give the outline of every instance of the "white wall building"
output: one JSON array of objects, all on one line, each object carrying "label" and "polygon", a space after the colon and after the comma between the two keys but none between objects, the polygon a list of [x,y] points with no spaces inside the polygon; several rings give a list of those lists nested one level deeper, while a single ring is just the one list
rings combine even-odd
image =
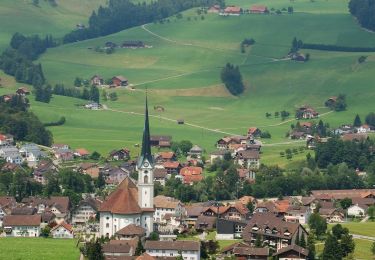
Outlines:
[{"label": "white wall building", "polygon": [[51,234],[53,238],[58,238],[71,239],[74,237],[73,230],[72,226],[64,222],[60,223],[62,224],[57,225],[53,228],[51,230]]},{"label": "white wall building", "polygon": [[356,204],[351,206],[347,209],[347,215],[352,216],[358,217],[362,217],[365,216],[368,208],[368,206],[364,205],[360,205]]},{"label": "white wall building", "polygon": [[145,244],[144,248],[149,255],[156,257],[177,257],[181,255],[184,260],[200,260],[200,243],[197,241],[188,241],[184,240],[172,241],[153,241],[147,240]]},{"label": "white wall building", "polygon": [[39,237],[40,231],[41,220],[41,216],[39,215],[8,215],[4,217],[3,222],[3,227],[6,234],[6,236],[15,237]]}]

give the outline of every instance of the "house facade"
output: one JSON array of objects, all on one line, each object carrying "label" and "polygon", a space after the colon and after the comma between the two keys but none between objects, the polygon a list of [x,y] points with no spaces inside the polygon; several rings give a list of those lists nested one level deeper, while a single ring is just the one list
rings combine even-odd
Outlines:
[{"label": "house facade", "polygon": [[72,225],[63,222],[59,224],[52,228],[50,232],[53,238],[59,238],[68,239],[72,239],[74,236],[73,229]]},{"label": "house facade", "polygon": [[8,215],[4,217],[3,222],[3,226],[6,236],[13,237],[39,237],[41,229],[40,227],[41,223],[41,216],[39,215]]},{"label": "house facade", "polygon": [[173,241],[153,241],[147,240],[144,246],[146,253],[152,256],[157,257],[177,257],[181,255],[183,259],[190,260],[200,260],[200,243],[197,241],[187,241],[183,240]]}]

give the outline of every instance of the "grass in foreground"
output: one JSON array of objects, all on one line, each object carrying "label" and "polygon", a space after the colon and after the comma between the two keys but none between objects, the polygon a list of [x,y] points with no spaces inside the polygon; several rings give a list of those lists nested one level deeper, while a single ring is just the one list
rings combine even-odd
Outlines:
[{"label": "grass in foreground", "polygon": [[67,240],[61,239],[30,238],[0,238],[0,259],[15,260],[48,260],[53,259],[70,260],[74,260],[78,259],[80,254],[79,250],[76,246],[76,241],[72,239]]},{"label": "grass in foreground", "polygon": [[342,226],[348,228],[350,233],[353,234],[366,236],[375,237],[375,222],[363,222],[365,223],[357,222],[352,222],[348,223],[343,223]]}]

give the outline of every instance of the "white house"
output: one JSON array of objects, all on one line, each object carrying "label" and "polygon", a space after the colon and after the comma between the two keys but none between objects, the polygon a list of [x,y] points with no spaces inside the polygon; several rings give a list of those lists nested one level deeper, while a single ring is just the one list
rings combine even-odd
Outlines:
[{"label": "white house", "polygon": [[145,121],[144,126],[142,147],[137,166],[138,172],[138,180],[137,185],[127,176],[110,195],[106,199],[101,205],[99,210],[100,214],[100,235],[103,236],[110,237],[123,228],[130,224],[134,224],[140,226],[146,230],[146,235],[149,235],[153,230],[154,225],[153,221],[154,205],[154,179],[153,175],[154,165],[154,160],[151,151],[149,124],[147,100],[146,101]]},{"label": "white house", "polygon": [[347,215],[351,216],[360,217],[365,216],[367,211],[368,207],[367,205],[362,205],[357,204],[350,206],[347,210]]},{"label": "white house", "polygon": [[6,162],[15,164],[20,165],[22,164],[23,160],[23,158],[19,155],[21,154],[14,153],[16,154],[11,154],[6,157]]},{"label": "white house", "polygon": [[146,253],[152,256],[157,257],[177,257],[181,255],[183,259],[190,260],[200,260],[200,243],[197,241],[177,240],[179,241],[153,241],[147,240],[144,246]]},{"label": "white house", "polygon": [[3,227],[6,234],[6,236],[15,237],[39,237],[40,231],[41,220],[41,216],[39,215],[8,215],[4,217],[3,222]]},{"label": "white house", "polygon": [[239,165],[248,169],[259,169],[260,165],[260,155],[259,151],[253,150],[243,150],[245,151],[241,151],[237,152],[236,157],[236,161]]},{"label": "white house", "polygon": [[173,215],[173,217],[176,213],[176,211],[179,215],[181,214],[186,215],[186,213],[184,214],[183,205],[180,201],[174,198],[161,195],[159,195],[154,198],[155,211],[154,214],[154,221],[159,222],[161,222],[166,214]]},{"label": "white house", "polygon": [[72,239],[74,236],[73,229],[72,225],[62,222],[51,229],[51,234],[53,238],[63,238]]},{"label": "white house", "polygon": [[367,133],[371,132],[371,129],[369,125],[365,124],[361,126],[356,128],[358,134],[359,133]]},{"label": "white house", "polygon": [[312,212],[310,208],[311,207],[302,206],[297,208],[292,208],[288,209],[284,217],[286,222],[292,222],[299,223],[303,225],[308,223],[308,220]]},{"label": "white house", "polygon": [[99,205],[100,202],[96,200],[91,198],[87,198],[87,199],[81,201],[77,207],[72,211],[72,224],[83,224],[87,222],[91,219],[95,219]]},{"label": "white house", "polygon": [[8,146],[13,144],[14,140],[12,135],[8,135],[0,134],[0,146]]}]

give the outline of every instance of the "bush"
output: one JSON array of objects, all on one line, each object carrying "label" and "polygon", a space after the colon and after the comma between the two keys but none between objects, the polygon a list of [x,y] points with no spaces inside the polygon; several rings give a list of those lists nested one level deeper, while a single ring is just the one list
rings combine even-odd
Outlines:
[{"label": "bush", "polygon": [[63,115],[59,120],[55,122],[45,123],[44,125],[45,127],[54,126],[60,126],[65,124],[66,120],[66,119]]}]

